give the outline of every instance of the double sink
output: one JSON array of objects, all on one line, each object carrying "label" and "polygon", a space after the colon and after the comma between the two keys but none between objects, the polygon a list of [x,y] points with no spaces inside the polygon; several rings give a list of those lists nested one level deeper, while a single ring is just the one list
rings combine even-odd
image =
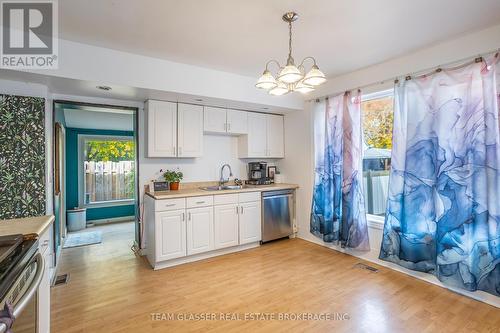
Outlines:
[{"label": "double sink", "polygon": [[203,187],[199,188],[206,191],[212,191],[231,190],[238,190],[243,189],[248,187],[244,185],[219,185],[217,186],[213,186]]}]

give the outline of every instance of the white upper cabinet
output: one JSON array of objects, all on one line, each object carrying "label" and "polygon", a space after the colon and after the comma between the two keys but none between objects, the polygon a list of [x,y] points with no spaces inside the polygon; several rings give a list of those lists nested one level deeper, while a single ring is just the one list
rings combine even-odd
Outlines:
[{"label": "white upper cabinet", "polygon": [[177,103],[150,100],[146,102],[147,122],[147,135],[148,157],[176,157],[177,149]]},{"label": "white upper cabinet", "polygon": [[233,134],[247,134],[248,116],[249,112],[242,111],[229,109],[227,111],[227,132]]},{"label": "white upper cabinet", "polygon": [[227,113],[226,109],[213,107],[204,107],[204,131],[212,133],[226,133],[227,124],[226,119],[226,113]]},{"label": "white upper cabinet", "polygon": [[239,143],[239,158],[284,158],[284,128],[283,116],[249,112],[248,115],[248,134],[240,138]]},{"label": "white upper cabinet", "polygon": [[284,117],[277,115],[267,115],[267,157],[276,158],[284,158]]},{"label": "white upper cabinet", "polygon": [[209,133],[228,134],[239,135],[247,133],[248,112],[236,110],[213,107],[204,107],[204,132]]},{"label": "white upper cabinet", "polygon": [[184,104],[178,103],[178,142],[177,157],[200,157],[203,153],[203,107],[198,105]]}]

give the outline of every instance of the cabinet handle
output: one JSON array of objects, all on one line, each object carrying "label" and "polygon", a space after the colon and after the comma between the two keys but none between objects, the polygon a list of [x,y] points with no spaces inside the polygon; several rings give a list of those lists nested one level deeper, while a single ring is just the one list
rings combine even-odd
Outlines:
[{"label": "cabinet handle", "polygon": [[188,220],[191,220],[191,214],[192,213],[188,212]]},{"label": "cabinet handle", "polygon": [[185,213],[182,213],[182,221],[185,221]]},{"label": "cabinet handle", "polygon": [[240,207],[236,206],[236,214],[239,214],[239,208]]},{"label": "cabinet handle", "polygon": [[169,204],[165,205],[165,207],[172,207],[176,205],[177,204]]},{"label": "cabinet handle", "polygon": [[241,213],[242,215],[244,211],[243,210],[243,206],[241,206]]},{"label": "cabinet handle", "polygon": [[197,201],[196,204],[201,204],[205,203],[205,201]]}]

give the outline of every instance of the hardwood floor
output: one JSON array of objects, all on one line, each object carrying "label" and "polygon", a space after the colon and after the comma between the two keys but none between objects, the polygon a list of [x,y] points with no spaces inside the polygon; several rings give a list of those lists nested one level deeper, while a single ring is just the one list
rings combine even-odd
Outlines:
[{"label": "hardwood floor", "polygon": [[[133,235],[133,224],[103,226],[103,244],[63,250],[59,273],[70,272],[70,282],[66,285],[52,288],[52,333],[89,332],[240,332],[244,331],[265,332],[432,332],[500,332],[500,309],[488,305],[380,266],[365,263],[378,268],[379,272],[375,273],[355,267],[361,260],[299,239],[279,241],[250,250],[157,271],[152,271],[143,258],[138,258],[130,251]],[[282,314],[348,314],[341,320],[243,320],[245,313],[265,313],[260,317]],[[153,320],[152,313],[158,313],[159,319],[168,319],[169,314],[180,316],[213,314],[218,320]],[[228,316],[240,314],[240,320],[221,320],[220,313]]]}]

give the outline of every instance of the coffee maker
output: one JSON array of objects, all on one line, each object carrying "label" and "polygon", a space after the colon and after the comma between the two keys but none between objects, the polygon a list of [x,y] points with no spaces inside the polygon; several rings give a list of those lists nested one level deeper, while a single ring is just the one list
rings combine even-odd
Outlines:
[{"label": "coffee maker", "polygon": [[256,185],[266,185],[271,183],[271,182],[267,176],[267,163],[262,161],[260,162],[249,162],[248,165],[248,179],[246,182],[247,184]]}]

